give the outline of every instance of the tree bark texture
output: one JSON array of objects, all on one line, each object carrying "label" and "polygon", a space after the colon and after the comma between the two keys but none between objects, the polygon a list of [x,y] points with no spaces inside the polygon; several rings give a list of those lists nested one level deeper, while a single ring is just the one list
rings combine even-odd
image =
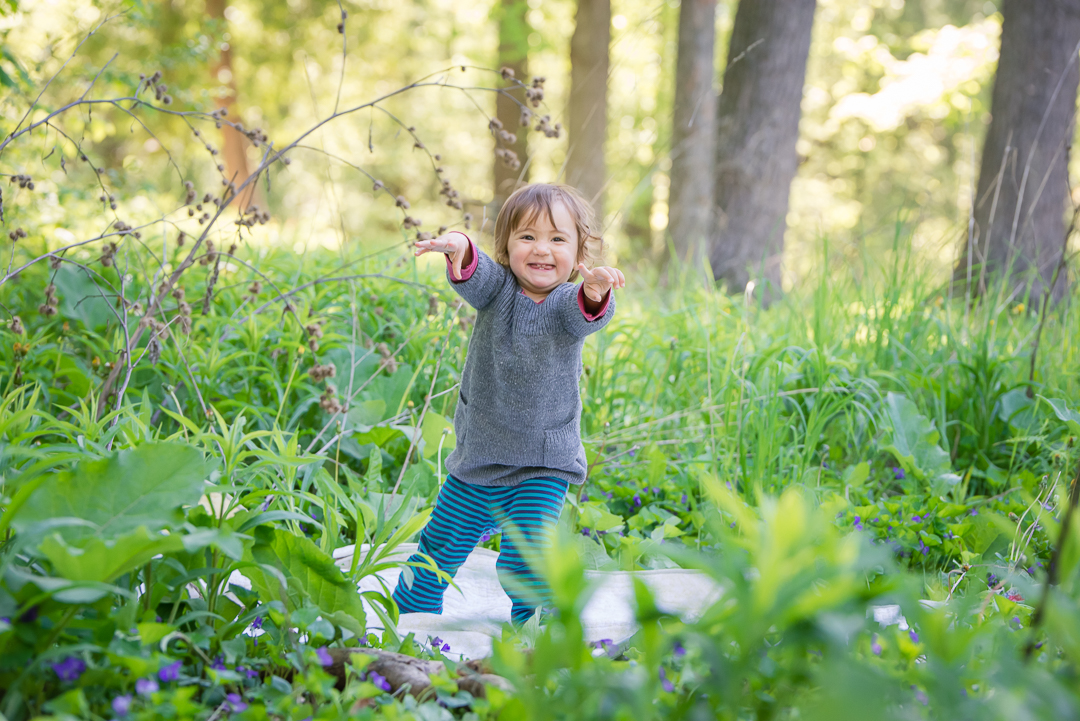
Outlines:
[{"label": "tree bark texture", "polygon": [[696,263],[702,260],[712,222],[712,201],[714,190],[714,162],[716,101],[713,92],[716,0],[683,0],[680,6],[671,159],[669,209],[669,231],[677,255],[682,262]]},{"label": "tree bark texture", "polygon": [[[250,174],[246,153],[246,149],[250,142],[245,136],[229,125],[222,125],[223,142],[222,153],[225,167],[224,174],[227,179],[233,182],[237,188],[246,181]],[[215,99],[219,108],[224,108],[228,111],[227,120],[234,122],[241,120],[236,108],[238,96],[235,75],[231,60],[231,45],[226,43],[215,62],[211,66],[211,80],[224,86],[227,91]],[[234,203],[238,210],[244,210],[258,199],[257,183],[253,183],[246,188]],[[206,0],[206,11],[209,16],[217,20],[224,21],[228,0]]]},{"label": "tree bark texture", "polygon": [[757,297],[766,305],[781,293],[781,262],[790,188],[798,164],[796,148],[804,82],[816,2],[812,0],[741,0],[736,14],[722,91],[717,108],[715,211],[717,216],[710,251],[710,260],[715,279],[726,282],[729,292],[742,292],[753,279]]},{"label": "tree bark texture", "polygon": [[607,90],[611,17],[610,0],[578,0],[575,29],[571,39],[571,85],[567,116],[569,150],[566,166],[566,182],[577,188],[592,204],[599,218],[603,218],[604,192],[606,184],[606,167],[604,153],[607,123]]},{"label": "tree bark texture", "polygon": [[[513,150],[522,165],[516,169],[496,156],[494,163],[494,197],[492,208],[496,214],[507,197],[518,187],[519,181],[527,181],[528,169],[527,140],[528,126],[521,127],[521,106],[509,96],[499,93],[496,100],[496,115],[506,132],[516,135],[516,142],[510,143],[496,139],[497,146]],[[497,7],[499,36],[498,57],[498,67],[512,69],[516,79],[524,84],[529,84],[527,58],[529,27],[527,19],[528,7],[527,0],[501,0]],[[504,87],[519,100],[523,101],[522,92],[516,82],[504,82]]]},{"label": "tree bark texture", "polygon": [[1069,191],[1067,160],[1076,125],[1076,107],[1080,68],[1077,62],[1077,49],[1080,42],[1080,0],[1005,0],[1002,7],[1003,21],[1000,55],[991,102],[992,118],[984,144],[970,237],[953,276],[977,295],[985,293],[991,278],[1005,279],[1016,298],[1022,296],[1030,286],[1032,300],[1041,299],[1049,290],[1056,301],[1066,295],[1067,274],[1061,273],[1053,289],[1049,285],[1063,254],[1066,203]]}]

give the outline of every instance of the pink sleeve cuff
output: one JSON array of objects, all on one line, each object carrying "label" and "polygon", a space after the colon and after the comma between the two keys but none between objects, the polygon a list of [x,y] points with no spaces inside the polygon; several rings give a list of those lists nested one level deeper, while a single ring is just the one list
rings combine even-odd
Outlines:
[{"label": "pink sleeve cuff", "polygon": [[584,293],[584,283],[579,287],[578,296],[578,304],[582,314],[587,321],[591,322],[595,321],[604,316],[608,308],[610,302],[611,294],[610,290],[606,293],[602,301],[601,306],[597,313],[591,315],[585,308],[586,297]]},{"label": "pink sleeve cuff", "polygon": [[458,231],[453,231],[461,234],[469,240],[472,257],[471,263],[461,269],[461,280],[453,279],[452,264],[449,254],[445,256],[448,270],[451,282],[457,283],[461,283],[470,279],[477,268],[479,256],[478,250],[473,242],[467,235]]}]

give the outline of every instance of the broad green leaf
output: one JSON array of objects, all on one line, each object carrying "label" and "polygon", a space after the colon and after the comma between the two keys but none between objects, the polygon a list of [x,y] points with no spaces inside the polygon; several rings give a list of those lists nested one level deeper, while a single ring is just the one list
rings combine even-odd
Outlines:
[{"label": "broad green leaf", "polygon": [[[453,423],[442,416],[429,410],[425,415],[421,430],[422,437],[424,441],[424,456],[430,458],[437,456],[441,441],[444,459],[456,446],[456,437],[454,430]],[[444,440],[443,436],[445,429],[447,433]]]},{"label": "broad green leaf", "polygon": [[66,392],[78,397],[84,397],[90,389],[90,380],[85,370],[81,367],[81,363],[68,353],[62,353],[58,359],[57,368],[54,378],[54,382],[58,381],[63,385]]},{"label": "broad green leaf", "polygon": [[358,590],[354,583],[346,579],[330,555],[323,552],[308,538],[294,535],[286,531],[259,525],[255,530],[255,541],[249,553],[252,559],[260,565],[277,569],[284,577],[287,584],[283,590],[277,575],[262,568],[249,568],[244,572],[251,580],[253,588],[265,602],[284,600],[289,613],[308,604],[318,607],[325,618],[357,634],[362,634],[365,629],[365,616]]},{"label": "broad green leaf", "polygon": [[386,414],[386,404],[384,400],[380,399],[371,399],[373,400],[360,401],[356,402],[352,405],[347,413],[347,417],[350,422],[360,427],[364,430],[368,430],[384,419]]},{"label": "broad green leaf", "polygon": [[73,471],[54,474],[35,491],[12,524],[18,532],[25,531],[36,523],[59,517],[82,518],[96,525],[97,530],[73,526],[62,529],[60,533],[66,541],[93,535],[106,539],[119,537],[143,526],[155,530],[176,524],[180,507],[197,503],[202,494],[204,481],[210,469],[198,449],[177,443],[148,443],[133,449],[123,450],[104,459],[79,462]]},{"label": "broad green leaf", "polygon": [[399,429],[382,426],[377,426],[367,432],[354,434],[354,438],[357,443],[362,446],[371,443],[379,447],[384,447],[390,441],[399,435],[404,435]]},{"label": "broad green leaf", "polygon": [[1000,396],[998,403],[997,414],[1000,419],[1008,424],[1017,433],[1024,435],[1031,435],[1038,432],[1041,422],[1036,413],[1036,404],[1034,400],[1027,397],[1026,388],[1016,388]]},{"label": "broad green leaf", "polygon": [[60,303],[59,309],[62,317],[81,321],[86,328],[94,330],[102,328],[110,321],[115,321],[115,316],[109,306],[109,295],[111,291],[106,286],[99,286],[87,271],[64,263],[55,273],[53,277]]},{"label": "broad green leaf", "polygon": [[869,477],[870,470],[869,463],[864,461],[849,467],[844,472],[842,478],[845,484],[854,487],[861,487]]},{"label": "broad green leaf", "polygon": [[590,501],[582,504],[579,524],[583,527],[598,531],[608,531],[623,526],[623,519],[619,516],[610,512],[604,504],[596,501]]},{"label": "broad green leaf", "polygon": [[883,449],[892,454],[908,474],[918,480],[929,484],[933,495],[940,495],[960,482],[960,477],[952,473],[949,454],[938,445],[939,435],[933,423],[919,413],[914,403],[901,394],[889,392],[886,397],[885,408],[893,427],[891,443]]},{"label": "broad green leaf", "polygon": [[137,624],[140,639],[144,645],[153,645],[173,631],[177,629],[173,626],[165,623],[147,622]]},{"label": "broad green leaf", "polygon": [[1051,399],[1040,396],[1038,397],[1048,404],[1057,418],[1065,423],[1073,434],[1080,435],[1080,412],[1069,408],[1068,404],[1065,400],[1059,399]]},{"label": "broad green leaf", "polygon": [[40,545],[41,552],[49,559],[58,575],[73,581],[90,581],[108,583],[125,573],[145,564],[156,555],[174,552],[183,548],[182,536],[150,534],[145,527],[140,527],[130,533],[108,541],[97,537],[84,539],[77,545],[68,545],[59,534],[48,536]]}]

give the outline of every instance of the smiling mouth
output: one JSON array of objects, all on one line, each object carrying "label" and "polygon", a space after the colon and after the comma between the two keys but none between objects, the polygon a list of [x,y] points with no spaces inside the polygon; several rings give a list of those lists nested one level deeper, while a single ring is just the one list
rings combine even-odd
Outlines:
[{"label": "smiling mouth", "polygon": [[544,271],[550,271],[555,269],[555,266],[551,264],[533,263],[529,263],[527,266],[535,270]]}]

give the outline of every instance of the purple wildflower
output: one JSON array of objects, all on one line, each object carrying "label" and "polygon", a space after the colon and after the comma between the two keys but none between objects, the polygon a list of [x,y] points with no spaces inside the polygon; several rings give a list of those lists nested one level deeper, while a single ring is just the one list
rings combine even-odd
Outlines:
[{"label": "purple wildflower", "polygon": [[212,665],[211,664],[211,669],[220,671],[221,670],[226,670],[226,667],[224,663],[224,658],[221,654],[215,658],[215,659]]},{"label": "purple wildflower", "polygon": [[441,638],[437,636],[429,640],[433,649],[440,647],[443,642]]},{"label": "purple wildflower", "polygon": [[651,491],[652,491],[653,494],[659,495],[661,491],[658,487],[652,487]]},{"label": "purple wildflower", "polygon": [[636,456],[636,448],[631,448],[629,451],[628,455],[632,458]]},{"label": "purple wildflower", "polygon": [[673,655],[677,658],[682,658],[686,653],[685,647],[680,642],[676,642],[673,649]]},{"label": "purple wildflower", "polygon": [[922,520],[920,516],[919,515],[916,515],[912,516],[911,521],[914,523],[918,523]]},{"label": "purple wildflower", "polygon": [[919,549],[923,555],[927,555],[929,548],[924,544],[922,539],[920,538],[918,542]]},{"label": "purple wildflower", "polygon": [[998,579],[994,573],[989,573],[987,579],[988,586],[992,588],[998,584]]},{"label": "purple wildflower", "polygon": [[260,510],[265,512],[269,507],[274,499],[273,495],[265,497],[267,498],[262,505]]},{"label": "purple wildflower", "polygon": [[86,665],[82,660],[75,657],[67,657],[63,661],[51,665],[53,669],[61,681],[76,681],[86,669]]},{"label": "purple wildflower", "polygon": [[970,512],[970,514],[968,515],[974,516],[978,515],[978,510],[977,508],[973,508]]},{"label": "purple wildflower", "polygon": [[489,541],[493,535],[489,531],[484,531],[479,540],[480,544]]},{"label": "purple wildflower", "polygon": [[582,496],[582,501],[587,502],[589,501],[589,496],[587,493],[583,493]]},{"label": "purple wildflower", "polygon": [[882,652],[882,647],[878,640],[877,634],[874,634],[871,645],[871,650],[875,655],[880,656]]},{"label": "purple wildflower", "polygon": [[929,700],[927,694],[923,690],[913,686],[915,693],[915,697],[917,701],[923,705],[927,705]]},{"label": "purple wildflower", "polygon": [[442,652],[446,652],[450,650],[450,648],[451,648],[449,643],[444,642],[441,647],[440,649]]},{"label": "purple wildflower", "polygon": [[902,480],[906,478],[906,474],[903,468],[898,466],[892,468],[896,480]]},{"label": "purple wildflower", "polygon": [[586,527],[583,527],[581,532],[583,536],[587,536],[586,537],[590,536],[590,529]]},{"label": "purple wildflower", "polygon": [[155,693],[159,690],[159,686],[156,680],[152,678],[141,678],[136,681],[135,688],[136,692],[140,695],[146,696]]},{"label": "purple wildflower", "polygon": [[263,618],[261,615],[257,615],[254,619],[251,624],[251,629],[256,630],[261,629],[263,624]]},{"label": "purple wildflower", "polygon": [[602,496],[603,495],[610,500],[613,499],[614,494],[611,492],[602,492]]},{"label": "purple wildflower", "polygon": [[641,499],[640,494],[636,493],[635,493],[633,497],[633,501],[635,506],[640,506],[642,502]]},{"label": "purple wildflower", "polygon": [[177,661],[173,663],[162,667],[158,672],[159,679],[164,682],[169,682],[178,680],[180,671],[182,665],[182,661]]},{"label": "purple wildflower", "polygon": [[369,673],[369,679],[376,687],[385,692],[389,692],[391,690],[391,686],[384,676],[381,675],[374,671]]},{"label": "purple wildflower", "polygon": [[132,701],[132,695],[121,695],[114,698],[111,703],[112,709],[117,716],[124,716],[129,712]]},{"label": "purple wildflower", "polygon": [[910,640],[914,643],[919,643],[919,636],[914,629],[909,629],[909,636]]},{"label": "purple wildflower", "polygon": [[322,647],[316,650],[317,659],[320,664],[325,667],[333,664],[333,658],[326,647]]},{"label": "purple wildflower", "polygon": [[855,516],[854,523],[854,527],[859,530],[862,530],[863,528],[861,521],[861,517],[859,516]]},{"label": "purple wildflower", "polygon": [[686,493],[683,493],[681,497],[681,501],[679,501],[683,504],[687,504],[688,502],[688,498]]},{"label": "purple wildflower", "polygon": [[662,666],[659,669],[659,677],[664,691],[669,692],[673,692],[675,689],[674,684],[667,678],[665,670]]},{"label": "purple wildflower", "polygon": [[236,693],[230,693],[226,695],[226,702],[232,712],[242,712],[248,708],[248,704],[244,702],[241,695]]}]

